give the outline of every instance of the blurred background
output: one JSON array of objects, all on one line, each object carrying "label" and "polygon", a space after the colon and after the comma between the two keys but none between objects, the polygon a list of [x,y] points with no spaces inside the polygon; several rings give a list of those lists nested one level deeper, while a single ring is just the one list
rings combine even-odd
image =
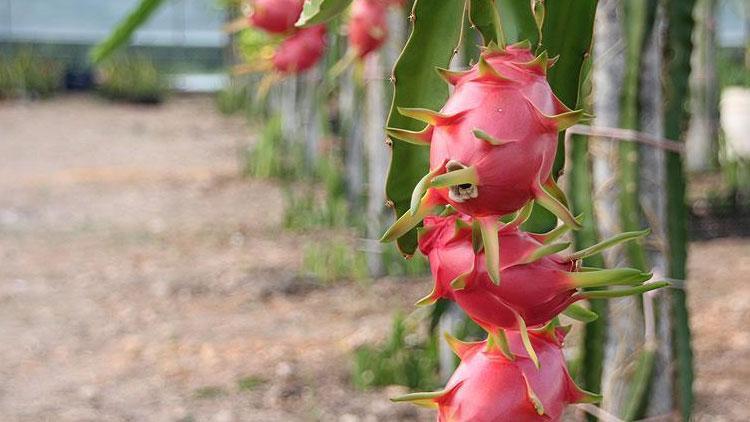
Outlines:
[{"label": "blurred background", "polygon": [[[95,66],[88,55],[139,2],[135,0],[0,0],[0,419],[11,421],[377,421],[432,420],[432,412],[390,403],[387,398],[407,391],[438,389],[456,362],[438,339],[445,329],[465,337],[480,336],[480,331],[446,303],[415,310],[413,303],[431,289],[428,267],[421,255],[405,261],[394,247],[376,241],[394,215],[385,205],[385,178],[389,157],[383,130],[391,94],[388,76],[408,33],[407,8],[390,10],[388,45],[338,77],[336,90],[321,96],[319,85],[347,49],[343,29],[333,22],[326,58],[310,72],[278,81],[266,94],[263,74],[236,75],[231,71],[237,63],[262,61],[275,41],[253,31],[225,32],[225,25],[247,11],[240,3],[215,0],[167,0],[133,36],[129,45]],[[694,18],[689,127],[685,131],[689,219],[688,301],[695,357],[695,421],[748,421],[750,417],[750,198],[750,5],[744,0],[698,0]],[[569,351],[575,376],[577,346],[575,334]]]}]

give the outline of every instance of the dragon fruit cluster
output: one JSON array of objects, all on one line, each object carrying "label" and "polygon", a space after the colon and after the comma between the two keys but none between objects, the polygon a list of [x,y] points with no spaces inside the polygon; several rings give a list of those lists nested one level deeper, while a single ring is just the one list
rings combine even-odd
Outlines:
[{"label": "dragon fruit cluster", "polygon": [[[417,304],[424,305],[443,298],[454,302],[489,335],[486,341],[468,344],[449,340],[462,361],[442,392],[412,394],[398,399],[438,409],[438,421],[471,421],[475,422],[559,420],[567,404],[595,400],[596,396],[578,389],[568,374],[562,352],[565,329],[559,325],[558,315],[566,311],[573,316],[588,312],[575,303],[588,298],[620,297],[663,287],[666,283],[646,283],[652,275],[631,268],[599,269],[582,267],[581,260],[618,243],[643,237],[648,231],[624,233],[578,252],[565,252],[571,243],[557,241],[570,229],[580,228],[580,222],[570,213],[565,196],[551,175],[559,133],[584,118],[583,112],[570,110],[555,96],[546,78],[547,69],[556,62],[545,53],[535,56],[528,42],[501,48],[492,45],[482,52],[479,62],[466,72],[438,71],[455,88],[440,112],[422,109],[399,109],[402,114],[427,123],[426,129],[416,132],[389,128],[391,138],[430,147],[430,171],[415,187],[410,208],[383,236],[384,241],[395,240],[423,222],[418,232],[419,249],[429,260],[435,288]],[[563,224],[546,234],[529,233],[521,229],[536,203],[556,215]]]},{"label": "dragon fruit cluster", "polygon": [[252,11],[249,17],[249,25],[271,34],[285,36],[284,40],[279,44],[270,62],[271,68],[282,75],[289,75],[301,73],[315,66],[323,57],[327,43],[327,28],[323,25],[318,25],[307,28],[296,28],[295,24],[302,13],[304,0],[253,0],[252,5]]},{"label": "dragon fruit cluster", "polygon": [[[248,18],[250,26],[268,33],[285,37],[278,46],[270,62],[272,69],[283,75],[289,75],[301,73],[315,66],[323,58],[327,44],[327,30],[324,24],[299,29],[295,25],[303,10],[304,0],[252,0],[252,12]],[[389,6],[402,6],[401,0],[353,0],[348,27],[349,51],[349,60],[362,59],[382,47],[387,37],[387,10]]]}]

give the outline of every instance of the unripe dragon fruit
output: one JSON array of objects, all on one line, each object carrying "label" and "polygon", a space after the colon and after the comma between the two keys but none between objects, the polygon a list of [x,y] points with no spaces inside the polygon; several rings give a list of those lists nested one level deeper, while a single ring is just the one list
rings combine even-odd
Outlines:
[{"label": "unripe dragon fruit", "polygon": [[304,0],[255,0],[253,3],[253,10],[249,18],[250,25],[268,32],[280,34],[288,32],[292,30],[302,11]]},{"label": "unripe dragon fruit", "polygon": [[357,59],[362,59],[382,46],[387,37],[387,27],[386,16],[388,3],[383,0],[355,0],[352,5],[351,14],[348,26],[348,36],[351,52]]},{"label": "unripe dragon fruit", "polygon": [[601,398],[580,389],[569,375],[562,350],[562,340],[565,334],[564,328],[551,328],[530,333],[529,340],[537,351],[541,367],[537,368],[525,350],[521,333],[510,331],[481,342],[464,343],[448,336],[449,344],[462,361],[442,391],[431,393],[416,393],[393,399],[395,401],[408,401],[420,405],[438,409],[438,422],[494,422],[559,421],[566,405],[573,403],[596,402]]},{"label": "unripe dragon fruit", "polygon": [[[429,304],[440,298],[453,300],[481,327],[492,334],[508,328],[525,332],[528,327],[538,327],[548,323],[577,301],[590,297],[613,297],[639,293],[665,286],[666,282],[642,284],[652,276],[635,269],[625,268],[602,270],[580,268],[580,260],[615,244],[644,236],[648,231],[624,233],[579,252],[564,256],[558,252],[569,247],[570,243],[552,243],[563,232],[559,229],[547,234],[529,234],[518,229],[519,220],[501,227],[497,234],[500,250],[496,254],[502,282],[496,285],[488,273],[484,255],[488,252],[476,238],[470,217],[458,213],[442,217],[430,216],[425,218],[425,225],[419,234],[419,249],[428,257],[435,284],[433,291],[417,304]],[[616,285],[630,288],[593,292],[578,290],[587,287],[602,287]]]},{"label": "unripe dragon fruit", "polygon": [[558,133],[580,120],[583,111],[571,111],[555,96],[546,78],[547,67],[553,62],[545,52],[534,58],[528,43],[520,43],[504,49],[492,47],[483,52],[477,65],[465,72],[441,71],[443,78],[456,87],[439,113],[423,109],[400,109],[401,114],[429,123],[421,133],[389,128],[390,137],[430,147],[430,173],[419,183],[414,191],[411,210],[400,218],[383,237],[384,241],[394,240],[407,232],[439,205],[449,204],[459,211],[477,218],[496,218],[519,210],[533,200],[548,209],[573,228],[581,227],[568,210],[564,195],[550,175],[556,154]]},{"label": "unripe dragon fruit", "polygon": [[302,72],[314,66],[323,57],[327,41],[326,36],[327,31],[324,25],[315,26],[301,29],[284,40],[278,47],[272,59],[273,68],[280,73],[291,74]]}]

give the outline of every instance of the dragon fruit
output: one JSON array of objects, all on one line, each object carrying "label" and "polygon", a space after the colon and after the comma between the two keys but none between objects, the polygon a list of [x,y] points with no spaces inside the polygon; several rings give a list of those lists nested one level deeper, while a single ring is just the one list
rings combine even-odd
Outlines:
[{"label": "dragon fruit", "polygon": [[355,0],[352,5],[351,14],[348,26],[348,35],[351,52],[356,58],[361,59],[380,48],[387,38],[387,28],[386,15],[388,3],[382,0]]},{"label": "dragon fruit", "polygon": [[322,58],[325,51],[327,30],[324,25],[315,26],[301,29],[290,36],[279,45],[272,59],[273,68],[277,71],[284,74],[292,74],[302,72],[314,66]]},{"label": "dragon fruit", "polygon": [[410,230],[440,205],[448,204],[461,212],[486,221],[484,232],[489,233],[498,217],[515,212],[534,200],[573,228],[581,227],[567,208],[567,201],[551,175],[557,147],[558,132],[578,122],[583,115],[582,111],[570,111],[554,94],[546,78],[547,67],[554,63],[545,52],[534,58],[528,43],[521,43],[502,49],[493,46],[483,52],[477,65],[465,72],[440,71],[446,81],[454,86],[455,90],[439,113],[423,109],[400,109],[401,114],[429,123],[421,133],[389,128],[389,135],[393,138],[430,147],[430,172],[415,188],[410,212],[405,213],[383,236],[383,241],[394,240]]},{"label": "dragon fruit", "polygon": [[[520,220],[501,226],[497,234],[500,250],[496,254],[502,282],[496,285],[488,273],[483,255],[490,252],[478,245],[471,217],[458,213],[446,216],[428,216],[419,234],[419,249],[428,257],[435,284],[432,292],[417,304],[429,304],[440,298],[453,300],[482,328],[491,333],[506,329],[526,331],[527,327],[538,327],[548,323],[574,303],[588,297],[613,297],[639,293],[662,287],[665,283],[642,284],[652,276],[635,269],[625,268],[602,270],[580,268],[580,260],[615,244],[644,236],[648,231],[624,233],[579,252],[565,255],[560,254],[570,243],[553,243],[554,239],[562,233],[559,229],[547,234],[531,234],[519,230]],[[623,289],[592,292],[578,290],[585,287],[602,287],[611,285],[629,286]]]},{"label": "dragon fruit", "polygon": [[481,342],[464,343],[446,335],[450,345],[462,361],[442,391],[431,393],[416,393],[393,399],[395,401],[407,401],[424,406],[438,409],[438,421],[446,422],[559,421],[566,405],[571,403],[596,402],[601,398],[580,389],[569,375],[562,350],[562,342],[566,331],[559,327],[549,327],[548,329],[530,333],[529,340],[537,351],[541,366],[538,370],[524,348],[521,332],[510,331]]},{"label": "dragon fruit", "polygon": [[302,11],[304,0],[254,0],[252,13],[249,17],[250,25],[268,32],[278,34],[288,32],[292,30]]}]

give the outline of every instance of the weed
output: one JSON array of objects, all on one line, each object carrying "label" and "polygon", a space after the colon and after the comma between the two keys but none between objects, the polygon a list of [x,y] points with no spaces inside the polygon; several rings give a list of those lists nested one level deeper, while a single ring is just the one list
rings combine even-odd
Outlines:
[{"label": "weed", "polygon": [[402,315],[395,315],[391,335],[387,343],[379,347],[368,345],[362,346],[355,351],[352,379],[355,386],[362,389],[392,385],[401,385],[418,390],[431,390],[436,388],[439,383],[438,372],[438,350],[437,341],[434,336],[419,338],[407,325]]},{"label": "weed", "polygon": [[154,104],[163,101],[166,90],[163,76],[152,61],[144,55],[120,55],[106,62],[100,69],[102,76],[101,84],[98,89],[101,95],[111,100],[141,103]]},{"label": "weed", "polygon": [[338,280],[365,280],[368,276],[367,264],[365,255],[360,251],[353,248],[348,244],[335,240],[330,241],[320,242],[305,246],[303,261],[303,270],[325,283],[331,283]]}]

